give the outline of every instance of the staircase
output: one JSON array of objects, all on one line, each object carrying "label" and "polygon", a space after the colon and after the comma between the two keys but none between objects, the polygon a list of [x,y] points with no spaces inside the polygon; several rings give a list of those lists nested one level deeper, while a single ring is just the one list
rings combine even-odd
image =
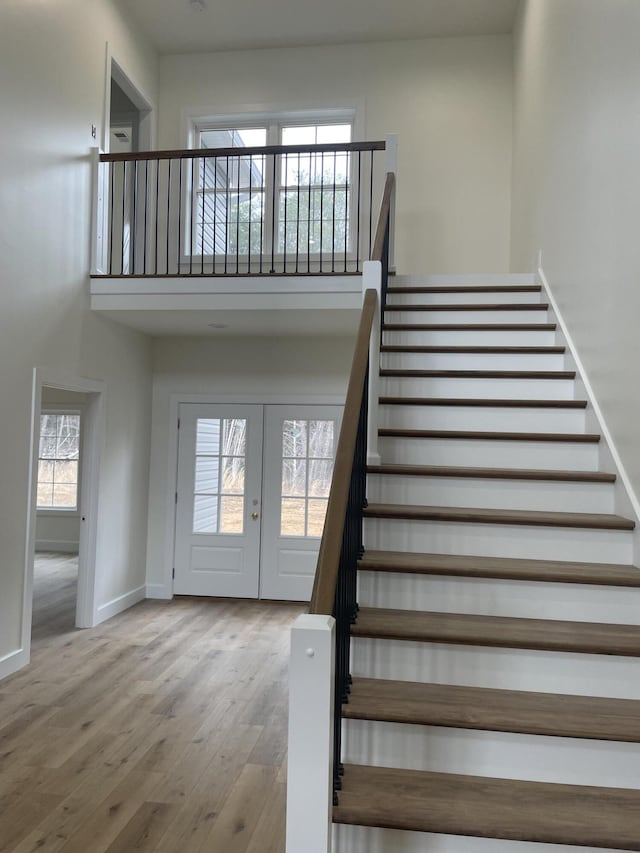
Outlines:
[{"label": "staircase", "polygon": [[345,772],[334,819],[338,853],[541,853],[548,850],[640,850],[640,570],[633,566],[635,521],[616,512],[616,473],[600,470],[601,443],[574,371],[538,285],[522,276],[483,284],[427,286],[408,276],[392,280],[382,329],[379,464],[369,465],[364,554],[359,564],[359,616],[352,630],[352,693],[343,709]]}]

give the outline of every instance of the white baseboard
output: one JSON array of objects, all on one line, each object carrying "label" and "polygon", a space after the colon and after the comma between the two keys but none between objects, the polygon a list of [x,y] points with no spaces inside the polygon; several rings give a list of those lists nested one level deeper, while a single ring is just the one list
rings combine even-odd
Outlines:
[{"label": "white baseboard", "polygon": [[128,609],[146,598],[146,586],[141,586],[98,607],[95,622],[95,626]]},{"label": "white baseboard", "polygon": [[18,671],[29,663],[29,655],[27,650],[23,649],[18,649],[0,658],[0,680],[8,677]]},{"label": "white baseboard", "polygon": [[35,551],[39,552],[43,551],[65,553],[79,553],[79,542],[67,540],[37,540],[35,544]]},{"label": "white baseboard", "polygon": [[602,411],[598,403],[587,373],[578,353],[576,346],[559,309],[552,290],[543,268],[540,266],[537,271],[538,278],[546,292],[547,298],[575,364],[593,411],[604,442],[610,454],[618,476],[630,505],[631,510],[635,516],[636,523],[640,522],[640,502],[631,482],[607,425]]},{"label": "white baseboard", "polygon": [[171,600],[173,597],[173,593],[170,588],[163,584],[146,584],[146,598],[150,599],[165,600]]}]

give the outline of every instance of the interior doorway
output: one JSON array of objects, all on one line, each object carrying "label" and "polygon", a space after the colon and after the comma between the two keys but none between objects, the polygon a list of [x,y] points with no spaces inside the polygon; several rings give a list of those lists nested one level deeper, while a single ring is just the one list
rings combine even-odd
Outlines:
[{"label": "interior doorway", "polygon": [[[25,563],[22,629],[22,645],[27,661],[30,655],[34,609],[38,610],[38,619],[47,605],[42,602],[48,588],[60,586],[60,619],[64,619],[63,610],[70,613],[71,628],[93,627],[97,623],[96,590],[96,554],[99,469],[104,429],[104,382],[70,375],[45,368],[34,368],[33,375],[31,445],[29,483],[29,506]],[[55,516],[64,522],[56,527]],[[47,519],[46,510],[53,514]],[[37,523],[44,517],[44,524]]]}]

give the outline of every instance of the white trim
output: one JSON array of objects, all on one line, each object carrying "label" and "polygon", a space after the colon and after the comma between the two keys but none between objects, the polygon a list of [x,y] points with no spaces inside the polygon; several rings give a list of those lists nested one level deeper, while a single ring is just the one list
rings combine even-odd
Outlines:
[{"label": "white trim", "polygon": [[110,138],[111,90],[111,80],[114,79],[118,85],[125,93],[140,112],[139,145],[140,150],[152,150],[155,135],[152,116],[155,110],[154,102],[134,78],[129,73],[124,63],[114,54],[108,40],[105,44],[105,87],[103,121],[101,147],[104,152],[109,152]]},{"label": "white trim", "polygon": [[382,264],[378,261],[366,261],[363,266],[362,290],[363,300],[368,289],[376,290],[377,296],[376,305],[369,346],[368,422],[367,435],[367,462],[371,465],[379,465],[381,461],[378,445],[378,436],[380,367],[381,322]]},{"label": "white trim", "polygon": [[277,405],[337,405],[344,406],[344,398],[337,395],[287,395],[279,394],[273,395],[189,394],[178,392],[169,392],[167,475],[168,488],[165,496],[163,565],[162,570],[163,583],[152,585],[164,590],[163,598],[173,598],[173,578],[175,543],[175,516],[176,512],[175,495],[177,488],[178,458],[178,415],[180,405],[189,403],[198,404],[240,404]]},{"label": "white trim", "polygon": [[146,586],[143,585],[108,602],[102,605],[97,608],[95,626],[128,609],[146,598]]},{"label": "white trim", "polygon": [[[92,296],[105,295],[172,295],[177,294],[182,298],[188,295],[239,295],[310,294],[359,293],[361,289],[361,274],[345,275],[338,274],[329,276],[293,276],[289,275],[249,276],[240,279],[218,275],[189,278],[170,277],[166,278],[129,278],[125,281],[120,278],[108,278],[91,279],[91,292]],[[269,302],[267,306],[272,306],[274,302]]]},{"label": "white trim", "polygon": [[[552,290],[543,268],[539,266],[537,272],[538,278],[544,289],[557,323],[565,340],[591,406],[604,443],[611,458],[610,463],[616,468],[616,472],[628,504],[623,511],[632,513],[635,517],[637,535],[640,524],[640,502],[625,467],[608,427],[585,368],[569,330],[563,318]],[[638,558],[637,550],[638,544],[636,535],[635,552],[635,559]]]},{"label": "white trim", "polygon": [[35,545],[35,551],[37,552],[46,551],[64,553],[77,553],[79,550],[79,541],[65,540],[36,540]]},{"label": "white trim", "polygon": [[173,593],[171,588],[161,584],[146,584],[146,593],[145,597],[148,599],[163,600],[171,600],[173,596]]},{"label": "white trim", "polygon": [[22,668],[29,663],[29,650],[21,648],[7,654],[0,659],[0,681],[8,677]]}]

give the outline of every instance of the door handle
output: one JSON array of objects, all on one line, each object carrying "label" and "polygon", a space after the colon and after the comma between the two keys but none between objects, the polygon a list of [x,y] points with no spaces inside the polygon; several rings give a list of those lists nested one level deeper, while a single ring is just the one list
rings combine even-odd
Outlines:
[{"label": "door handle", "polygon": [[252,520],[256,521],[259,517],[259,514],[256,512],[252,512],[251,515]]}]

